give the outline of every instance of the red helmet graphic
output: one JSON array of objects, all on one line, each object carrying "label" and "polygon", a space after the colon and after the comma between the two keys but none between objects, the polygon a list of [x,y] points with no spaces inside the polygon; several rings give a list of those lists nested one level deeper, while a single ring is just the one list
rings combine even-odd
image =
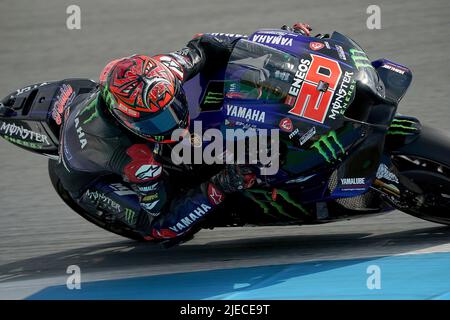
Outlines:
[{"label": "red helmet graphic", "polygon": [[163,64],[157,60],[143,55],[133,55],[133,56],[113,61],[108,64],[101,73],[100,82],[103,97],[110,111],[119,122],[137,135],[156,142],[172,142],[170,138],[172,131],[178,128],[187,128],[189,121],[188,107],[182,86],[170,70]]}]

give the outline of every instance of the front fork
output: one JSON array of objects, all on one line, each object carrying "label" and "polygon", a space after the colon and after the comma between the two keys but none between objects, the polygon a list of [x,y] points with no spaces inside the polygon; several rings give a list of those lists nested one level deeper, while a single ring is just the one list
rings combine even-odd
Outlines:
[{"label": "front fork", "polygon": [[414,204],[420,205],[423,200],[421,188],[408,178],[402,175],[393,162],[389,150],[394,150],[400,146],[410,143],[416,139],[420,135],[421,129],[421,125],[418,119],[412,117],[400,115],[396,115],[387,132],[385,146],[385,153],[382,158],[373,183],[371,189],[381,194],[382,198],[391,205],[400,210],[405,207]]}]

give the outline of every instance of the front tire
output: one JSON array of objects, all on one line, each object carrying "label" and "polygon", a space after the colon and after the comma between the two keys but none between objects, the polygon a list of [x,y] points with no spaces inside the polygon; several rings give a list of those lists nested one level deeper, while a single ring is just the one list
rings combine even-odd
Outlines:
[{"label": "front tire", "polygon": [[400,208],[404,212],[419,218],[429,221],[446,225],[450,225],[450,168],[442,164],[426,159],[409,156],[394,157],[394,162],[401,171],[401,175],[407,178],[422,190],[421,200],[419,203],[407,208]]},{"label": "front tire", "polygon": [[399,171],[401,175],[420,188],[420,193],[415,190],[411,190],[411,194],[417,194],[417,201],[411,201],[411,205],[397,209],[425,220],[446,225],[450,225],[450,133],[429,127],[423,126],[420,133],[417,138],[391,152],[393,163]]}]

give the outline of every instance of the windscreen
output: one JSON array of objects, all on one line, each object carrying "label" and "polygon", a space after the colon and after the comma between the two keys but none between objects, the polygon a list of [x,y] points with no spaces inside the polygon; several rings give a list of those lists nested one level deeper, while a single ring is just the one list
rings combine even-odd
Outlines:
[{"label": "windscreen", "polygon": [[299,63],[299,58],[275,49],[245,40],[241,40],[236,45],[231,56],[226,73],[226,78],[225,95],[229,98],[236,98],[240,99],[265,101],[272,103],[283,102],[286,97],[296,72],[296,68]]}]

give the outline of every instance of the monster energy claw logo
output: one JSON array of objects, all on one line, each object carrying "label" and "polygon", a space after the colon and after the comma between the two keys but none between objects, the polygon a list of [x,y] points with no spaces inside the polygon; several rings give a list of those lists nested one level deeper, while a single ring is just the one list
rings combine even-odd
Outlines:
[{"label": "monster energy claw logo", "polygon": [[419,129],[415,127],[416,123],[415,121],[405,119],[401,119],[395,118],[397,119],[394,119],[389,129],[387,134],[390,135],[412,135],[418,132],[420,130]]},{"label": "monster energy claw logo", "polygon": [[204,104],[212,104],[221,103],[223,100],[223,93],[209,91],[206,95],[204,102]]},{"label": "monster energy claw logo", "polygon": [[99,114],[97,108],[96,109],[97,103],[97,99],[99,98],[94,98],[80,113],[80,115],[82,115],[88,112],[92,112],[90,115],[87,119],[83,121],[83,124],[86,124],[90,122],[100,115]]},{"label": "monster energy claw logo", "polygon": [[331,163],[331,159],[327,151],[328,150],[334,160],[338,159],[337,153],[333,144],[337,145],[342,153],[345,153],[345,149],[343,145],[340,143],[335,131],[331,131],[328,135],[323,136],[311,146],[311,148],[315,148],[324,159],[329,163]]},{"label": "monster energy claw logo", "polygon": [[355,64],[356,68],[359,70],[362,68],[366,67],[369,68],[373,68],[368,58],[364,52],[359,50],[354,49],[350,49],[349,51],[352,59]]},{"label": "monster energy claw logo", "polygon": [[[289,214],[285,211],[283,206],[272,199],[271,192],[266,190],[256,189],[249,189],[243,194],[252,200],[257,204],[258,204],[265,214],[269,214],[270,210],[269,206],[265,203],[269,203],[271,207],[277,210],[278,213],[292,219],[296,219],[297,218]],[[287,191],[278,189],[277,194],[279,195],[289,204],[300,210],[303,214],[308,215],[310,214],[305,208],[292,199]],[[258,195],[263,197],[263,199],[258,199],[257,197]]]},{"label": "monster energy claw logo", "polygon": [[109,87],[105,86],[102,91],[103,97],[107,105],[111,107],[113,104],[113,100],[114,102],[112,95],[108,89],[108,88]]},{"label": "monster energy claw logo", "polygon": [[136,215],[134,211],[130,209],[126,208],[125,211],[125,219],[127,223],[131,225],[135,224],[136,220]]}]

